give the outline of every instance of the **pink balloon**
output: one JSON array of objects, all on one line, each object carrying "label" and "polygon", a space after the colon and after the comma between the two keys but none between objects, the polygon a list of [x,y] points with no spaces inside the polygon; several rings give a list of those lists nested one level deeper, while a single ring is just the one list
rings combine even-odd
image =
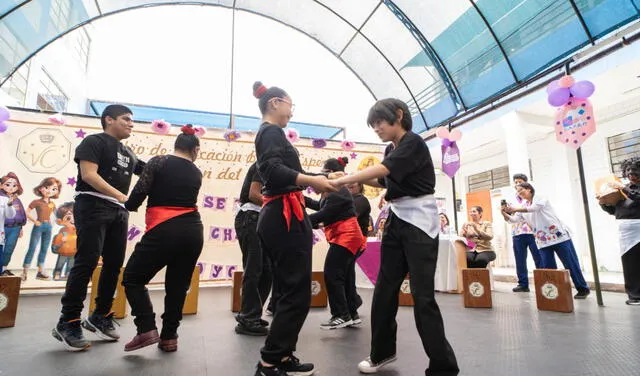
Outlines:
[{"label": "pink balloon", "polygon": [[555,80],[548,84],[548,85],[546,89],[547,93],[550,93],[557,89],[558,87],[559,80]]},{"label": "pink balloon", "polygon": [[0,133],[4,133],[8,128],[8,127],[4,121],[0,121]]},{"label": "pink balloon", "polygon": [[567,103],[570,98],[570,90],[565,88],[559,88],[548,94],[548,103],[553,106],[558,107],[563,105]]},{"label": "pink balloon", "polygon": [[462,135],[461,131],[457,129],[455,129],[450,133],[449,138],[449,140],[453,142],[459,141],[461,139]]},{"label": "pink balloon", "polygon": [[0,122],[3,122],[9,120],[10,116],[10,112],[8,108],[4,106],[0,105]]},{"label": "pink balloon", "polygon": [[570,89],[571,94],[576,98],[581,99],[585,99],[589,97],[595,92],[595,86],[592,82],[584,80],[586,81],[580,81],[574,84]]},{"label": "pink balloon", "polygon": [[435,132],[437,137],[445,139],[445,138],[449,138],[449,132],[447,128],[445,127],[438,127]]},{"label": "pink balloon", "polygon": [[570,75],[566,75],[560,79],[558,83],[558,87],[563,88],[570,88],[575,83],[575,79],[571,76]]}]

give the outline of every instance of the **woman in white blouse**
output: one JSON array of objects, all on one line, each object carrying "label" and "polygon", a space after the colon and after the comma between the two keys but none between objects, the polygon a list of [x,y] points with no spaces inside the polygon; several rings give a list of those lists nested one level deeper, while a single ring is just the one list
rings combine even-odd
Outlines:
[{"label": "woman in white blouse", "polygon": [[535,193],[534,187],[528,183],[522,183],[516,189],[519,196],[528,202],[520,208],[506,207],[503,212],[507,215],[511,222],[516,222],[525,220],[532,224],[536,240],[542,259],[542,268],[556,269],[555,254],[559,257],[565,268],[569,270],[571,277],[578,292],[573,298],[578,299],[584,299],[591,293],[582,273],[576,251],[567,228],[558,217],[547,199]]}]

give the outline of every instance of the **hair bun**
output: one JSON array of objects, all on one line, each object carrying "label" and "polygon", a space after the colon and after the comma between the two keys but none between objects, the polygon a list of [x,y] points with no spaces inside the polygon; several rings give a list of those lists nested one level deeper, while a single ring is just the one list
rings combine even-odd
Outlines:
[{"label": "hair bun", "polygon": [[196,131],[193,127],[192,124],[188,124],[184,126],[180,128],[180,129],[183,134],[190,135],[195,135]]},{"label": "hair bun", "polygon": [[349,163],[349,159],[346,157],[341,157],[337,158],[337,160],[340,165],[344,167]]},{"label": "hair bun", "polygon": [[263,82],[257,81],[253,84],[253,94],[255,98],[260,99],[268,89],[266,89],[268,88],[261,83]]}]

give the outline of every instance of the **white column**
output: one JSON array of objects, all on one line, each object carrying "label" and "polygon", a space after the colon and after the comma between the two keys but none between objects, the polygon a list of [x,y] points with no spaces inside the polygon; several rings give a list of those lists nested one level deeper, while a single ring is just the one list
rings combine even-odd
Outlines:
[{"label": "white column", "polygon": [[510,177],[517,173],[521,173],[526,175],[530,178],[529,158],[526,134],[525,128],[526,124],[519,114],[513,111],[500,118],[500,122],[504,131],[509,171]]}]

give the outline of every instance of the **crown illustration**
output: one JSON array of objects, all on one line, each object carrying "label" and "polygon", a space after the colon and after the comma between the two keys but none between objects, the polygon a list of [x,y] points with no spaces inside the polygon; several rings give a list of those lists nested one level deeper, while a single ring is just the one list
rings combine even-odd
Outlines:
[{"label": "crown illustration", "polygon": [[43,134],[39,136],[40,141],[43,143],[52,143],[54,140],[55,136],[51,134]]}]

